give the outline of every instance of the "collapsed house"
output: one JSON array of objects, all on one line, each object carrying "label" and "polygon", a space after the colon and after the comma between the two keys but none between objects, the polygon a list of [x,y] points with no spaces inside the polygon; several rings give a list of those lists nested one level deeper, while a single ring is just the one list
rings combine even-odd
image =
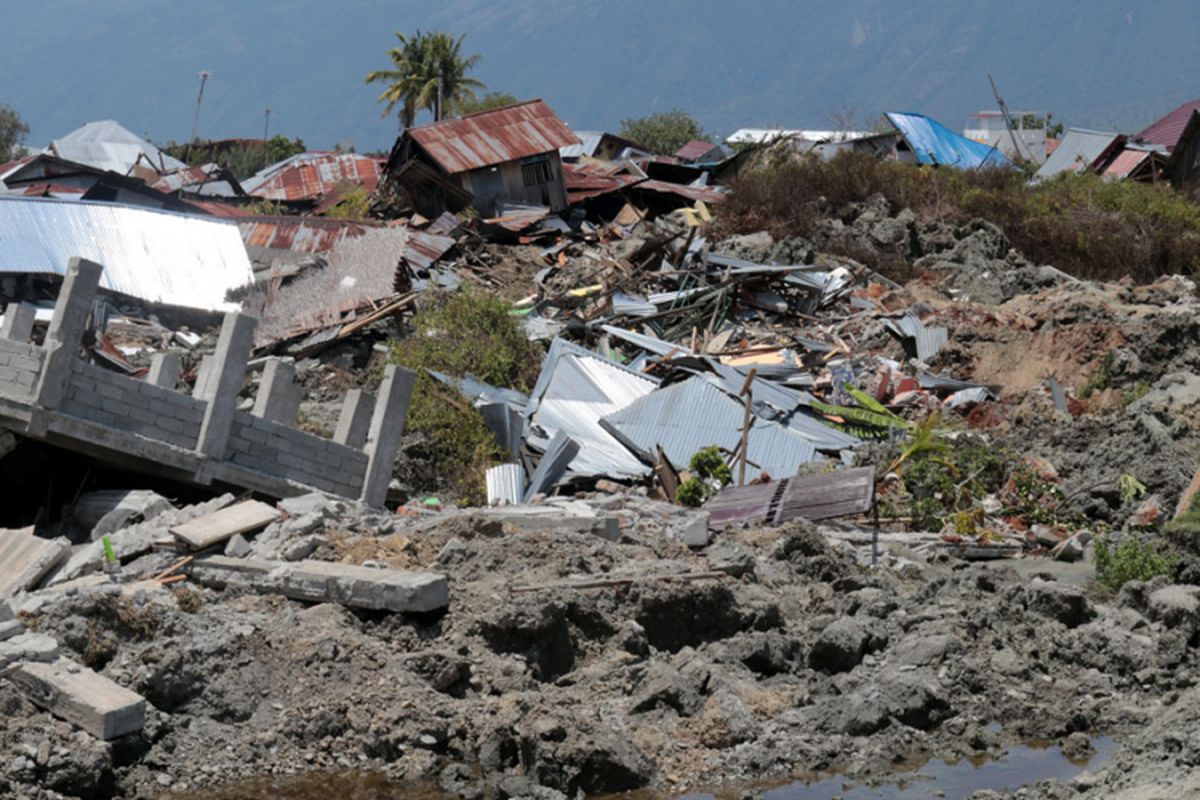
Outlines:
[{"label": "collapsed house", "polygon": [[507,206],[540,206],[555,214],[568,207],[559,148],[582,143],[542,100],[533,100],[406,130],[393,147],[385,169],[387,177],[409,193],[413,207],[426,217],[435,217],[447,210],[457,211],[469,205],[488,218],[502,217]]}]

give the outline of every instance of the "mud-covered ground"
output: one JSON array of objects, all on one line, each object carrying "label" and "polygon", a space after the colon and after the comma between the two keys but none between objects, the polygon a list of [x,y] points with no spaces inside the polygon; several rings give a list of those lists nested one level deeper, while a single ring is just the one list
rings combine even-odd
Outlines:
[{"label": "mud-covered ground", "polygon": [[[832,544],[811,524],[729,533],[699,553],[665,538],[652,503],[613,498],[626,528],[617,543],[584,533],[516,532],[466,513],[381,536],[337,536],[343,518],[328,519],[326,557],[381,558],[435,568],[450,577],[452,603],[446,614],[409,618],[195,587],[118,592],[102,587],[59,596],[26,621],[57,638],[64,652],[144,695],[152,706],[144,734],[104,744],[37,709],[9,686],[0,684],[0,792],[9,797],[204,797],[187,792],[243,777],[334,770],[380,773],[404,781],[425,781],[462,797],[567,796],[649,788],[665,794],[752,784],[812,772],[874,778],[920,758],[986,755],[1022,741],[1050,740],[1086,755],[1086,734],[1109,733],[1125,743],[1107,769],[1070,787],[1049,786],[1025,797],[1067,797],[1089,784],[1085,797],[1115,797],[1117,789],[1150,781],[1190,780],[1186,770],[1166,767],[1195,757],[1200,737],[1188,732],[1200,695],[1194,684],[1198,600],[1192,588],[1134,584],[1102,601],[1080,587],[1086,567],[1022,562],[1020,572],[1005,563],[969,564],[936,556],[926,563],[892,559],[901,569],[863,567],[860,554]],[[512,590],[596,575],[635,577],[621,588]],[[649,576],[719,570],[724,578],[665,584]]]}]

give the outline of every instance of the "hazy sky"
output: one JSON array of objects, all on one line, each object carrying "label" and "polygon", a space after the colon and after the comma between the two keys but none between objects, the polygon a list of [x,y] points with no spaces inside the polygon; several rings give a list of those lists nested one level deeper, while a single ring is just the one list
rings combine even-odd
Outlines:
[{"label": "hazy sky", "polygon": [[1050,110],[1073,125],[1134,131],[1200,93],[1200,14],[1185,0],[1065,2],[942,0],[820,2],[680,0],[586,2],[348,0],[41,0],[6,5],[5,47],[0,48],[0,101],[16,108],[32,126],[28,144],[39,146],[89,120],[112,118],[158,142],[188,138],[201,68],[211,71],[199,125],[201,137],[261,136],[265,108],[271,108],[272,131],[301,137],[314,149],[351,139],[361,150],[387,148],[396,132],[395,120],[381,120],[376,88],[363,84],[365,72],[385,65],[394,30],[436,29],[466,34],[465,50],[484,55],[476,75],[491,87],[523,98],[542,97],[576,129],[616,128],[621,118],[677,107],[693,112],[711,132],[726,136],[739,126],[829,127],[836,116],[865,123],[886,110],[922,111],[960,129],[967,114],[994,106],[986,75],[993,74],[1011,107]]}]

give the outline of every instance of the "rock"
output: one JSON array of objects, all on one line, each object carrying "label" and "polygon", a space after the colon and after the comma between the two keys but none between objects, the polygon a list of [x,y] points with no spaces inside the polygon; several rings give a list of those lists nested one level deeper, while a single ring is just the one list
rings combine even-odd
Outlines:
[{"label": "rock", "polygon": [[811,668],[832,674],[850,670],[859,664],[867,653],[873,652],[886,644],[886,637],[876,632],[860,619],[844,617],[836,620],[822,631],[809,652],[808,663]]},{"label": "rock", "polygon": [[312,492],[281,500],[278,504],[278,508],[292,517],[300,517],[314,515],[321,518],[330,518],[336,516],[344,506],[342,502],[319,492]]},{"label": "rock", "polygon": [[726,749],[750,740],[756,736],[760,727],[754,716],[737,695],[729,691],[721,691],[708,698],[698,721],[698,735],[701,743],[708,747],[716,749]]},{"label": "rock", "polygon": [[1075,627],[1082,624],[1092,617],[1094,613],[1086,597],[1079,588],[1054,581],[1049,581],[1034,577],[1029,586],[1027,592],[1027,605],[1031,610],[1062,623],[1068,627]]},{"label": "rock", "polygon": [[870,685],[848,696],[838,727],[841,732],[853,735],[869,735],[885,727],[894,719],[908,726],[926,731],[953,714],[950,705],[934,681],[918,673],[894,673],[884,677],[877,686]]},{"label": "rock", "polygon": [[19,620],[11,619],[6,621],[0,622],[0,642],[3,642],[25,632],[25,627]]},{"label": "rock", "polygon": [[241,534],[234,534],[227,542],[224,551],[225,556],[239,558],[246,557],[251,552],[251,548],[245,537]]},{"label": "rock", "polygon": [[1074,732],[1066,737],[1060,748],[1066,758],[1073,761],[1087,761],[1095,751],[1090,738],[1087,734],[1080,732]]},{"label": "rock", "polygon": [[668,529],[668,535],[672,538],[691,548],[700,548],[705,547],[711,542],[711,534],[709,526],[709,513],[704,511],[690,513],[682,519],[672,524]]},{"label": "rock", "polygon": [[1169,628],[1184,626],[1194,629],[1197,625],[1197,614],[1200,610],[1200,587],[1179,585],[1171,585],[1152,592],[1148,598],[1148,610],[1151,618],[1162,623]]},{"label": "rock", "polygon": [[901,665],[932,666],[941,663],[946,657],[962,651],[962,642],[957,638],[948,634],[923,635],[917,634],[910,634],[900,641],[889,653],[889,660]]},{"label": "rock", "polygon": [[643,678],[631,698],[630,709],[632,713],[643,713],[662,707],[671,708],[682,716],[692,716],[704,705],[705,699],[702,689],[707,677],[707,673],[695,673],[686,675],[674,666],[660,661],[655,661],[650,663]]},{"label": "rock", "polygon": [[283,552],[283,556],[284,560],[293,562],[303,560],[309,557],[321,547],[328,545],[328,541],[325,537],[318,535],[306,536],[288,546]]}]

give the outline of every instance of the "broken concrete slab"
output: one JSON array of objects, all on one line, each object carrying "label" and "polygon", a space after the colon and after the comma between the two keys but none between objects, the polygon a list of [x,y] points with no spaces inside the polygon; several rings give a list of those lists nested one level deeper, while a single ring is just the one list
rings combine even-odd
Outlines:
[{"label": "broken concrete slab", "polygon": [[[169,527],[181,524],[229,505],[234,501],[233,495],[228,493],[201,503],[165,512],[151,520],[133,525],[110,535],[110,541],[118,560],[125,561],[152,550],[155,541],[166,533]],[[61,569],[49,579],[48,585],[56,585],[101,570],[104,562],[102,542],[97,541],[76,550]]]},{"label": "broken concrete slab", "polygon": [[250,553],[251,549],[250,544],[241,533],[233,535],[227,542],[223,553],[227,556],[238,558],[244,557]]},{"label": "broken concrete slab", "polygon": [[201,550],[223,542],[234,535],[262,528],[279,517],[279,512],[270,505],[258,501],[250,500],[206,514],[170,528],[171,534],[194,550]]},{"label": "broken concrete slab", "polygon": [[601,513],[587,504],[579,501],[556,501],[540,505],[520,505],[481,509],[477,512],[484,517],[523,532],[550,531],[589,533],[611,541],[617,541],[620,537],[619,520],[614,516]]},{"label": "broken concrete slab", "polygon": [[11,619],[6,621],[0,622],[0,642],[6,641],[25,632],[25,627],[19,620]]},{"label": "broken concrete slab", "polygon": [[57,659],[59,655],[59,649],[56,639],[44,634],[31,632],[23,632],[0,643],[0,671],[13,664],[24,661],[47,662]]},{"label": "broken concrete slab", "polygon": [[315,514],[325,517],[337,516],[345,506],[339,500],[319,492],[311,492],[305,494],[283,499],[278,504],[279,509],[283,511],[291,517],[304,516]]},{"label": "broken concrete slab", "polygon": [[49,540],[34,535],[33,527],[19,530],[0,529],[0,598],[10,597],[17,592],[33,588],[69,555],[70,547],[65,539]]},{"label": "broken concrete slab", "polygon": [[0,600],[0,622],[5,622],[13,619],[14,615],[10,605],[6,600]]},{"label": "broken concrete slab", "polygon": [[685,545],[692,548],[700,548],[705,547],[711,542],[710,521],[710,516],[708,512],[703,511],[691,514],[670,526],[667,530],[668,535]]},{"label": "broken concrete slab", "polygon": [[142,697],[87,668],[66,659],[59,659],[52,663],[29,662],[19,665],[9,675],[9,680],[36,704],[99,739],[110,740],[141,731],[144,725],[146,703]]},{"label": "broken concrete slab", "polygon": [[448,606],[448,583],[443,575],[432,573],[418,573],[389,569],[379,569],[322,561],[285,562],[210,556],[191,563],[189,571],[191,578],[212,588],[239,587],[263,593],[277,593],[294,599],[315,602],[332,602],[351,607],[398,612],[429,612]]},{"label": "broken concrete slab", "polygon": [[89,532],[89,540],[96,541],[105,535],[111,534],[136,522],[148,520],[174,507],[169,500],[155,492],[147,490],[104,490],[85,493],[72,505],[71,516],[73,522]]}]

